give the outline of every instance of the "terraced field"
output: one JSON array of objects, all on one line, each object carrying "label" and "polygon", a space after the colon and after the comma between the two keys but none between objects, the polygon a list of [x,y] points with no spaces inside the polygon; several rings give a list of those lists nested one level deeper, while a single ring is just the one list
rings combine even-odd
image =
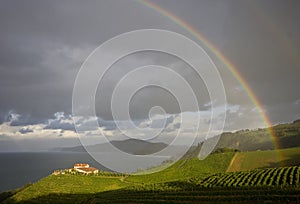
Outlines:
[{"label": "terraced field", "polygon": [[244,172],[222,173],[210,176],[202,180],[198,184],[207,187],[228,187],[251,186],[291,186],[300,186],[300,166],[295,166],[293,167],[287,167],[273,168],[265,169],[261,170],[261,169]]},{"label": "terraced field", "polygon": [[254,170],[246,172],[222,173],[210,176],[204,179],[195,178],[184,181],[178,181],[162,183],[142,185],[138,186],[130,187],[116,191],[105,192],[101,194],[98,194],[89,200],[90,203],[200,203],[232,203],[230,202],[238,203],[268,202],[275,203],[296,203],[300,202],[300,166],[295,166],[293,167],[272,168],[261,170]]},{"label": "terraced field", "polygon": [[299,189],[269,189],[262,189],[256,188],[248,189],[233,189],[218,188],[214,189],[197,189],[185,191],[138,191],[122,190],[106,192],[96,195],[87,201],[87,203],[154,203],[258,203],[298,203],[300,200],[299,193]]}]

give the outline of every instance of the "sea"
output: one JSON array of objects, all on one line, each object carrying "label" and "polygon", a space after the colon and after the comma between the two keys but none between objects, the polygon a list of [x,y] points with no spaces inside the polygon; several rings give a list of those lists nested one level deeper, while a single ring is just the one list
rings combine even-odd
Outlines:
[{"label": "sea", "polygon": [[33,183],[44,177],[45,177],[53,173],[53,171],[59,169],[72,168],[75,163],[87,163],[94,167],[104,170],[108,170],[92,158],[88,153],[76,152],[23,152],[21,153],[0,153],[0,192],[6,191],[18,188],[30,183]]}]

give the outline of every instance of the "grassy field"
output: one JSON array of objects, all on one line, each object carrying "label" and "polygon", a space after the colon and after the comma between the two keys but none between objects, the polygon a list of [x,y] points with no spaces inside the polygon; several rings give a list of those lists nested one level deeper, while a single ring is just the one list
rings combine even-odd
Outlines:
[{"label": "grassy field", "polygon": [[293,148],[274,150],[259,151],[245,152],[238,152],[233,158],[227,170],[229,172],[239,171],[243,171],[260,168],[274,167],[291,166],[295,166],[300,165],[300,149],[299,147],[297,148]]}]

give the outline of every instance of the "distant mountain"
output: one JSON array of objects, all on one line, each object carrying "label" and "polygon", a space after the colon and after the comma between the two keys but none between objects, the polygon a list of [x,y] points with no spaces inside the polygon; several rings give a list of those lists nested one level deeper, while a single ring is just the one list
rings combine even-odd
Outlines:
[{"label": "distant mountain", "polygon": [[146,141],[134,139],[127,139],[129,140],[119,141],[113,141],[110,143],[119,149],[125,152],[138,155],[142,155],[151,154],[159,151],[163,149],[168,146],[167,144],[163,143],[154,143]]},{"label": "distant mountain", "polygon": [[[269,128],[259,128],[255,130],[241,130],[234,132],[226,132],[222,133],[221,137],[216,146],[215,149],[226,148],[237,149],[241,151],[269,150],[275,149],[274,143],[279,144],[279,148],[285,148],[300,147],[300,120],[297,120],[292,123],[282,124],[276,125],[272,127],[273,131],[274,137],[271,138]],[[117,141],[112,141],[111,144],[123,151],[131,154],[142,155],[151,154],[159,151],[168,146],[164,143],[152,143],[152,142],[134,139],[127,139],[129,140]],[[99,144],[87,146],[88,151],[93,152],[111,152],[109,144],[105,143],[103,144]],[[83,146],[77,146],[75,147],[58,148],[52,149],[55,151],[84,152],[87,152]],[[171,151],[177,151],[183,147],[178,146],[174,146]],[[194,152],[190,151],[196,148],[192,146],[189,152]],[[195,151],[192,155],[195,156]],[[201,147],[201,143],[199,147]]]},{"label": "distant mountain", "polygon": [[[168,146],[167,144],[163,143],[154,143],[146,141],[134,139],[129,139],[127,140],[121,140],[111,141],[111,144],[122,151],[132,154],[138,155],[142,155],[151,154],[159,151],[163,149]],[[86,147],[86,149],[83,146],[69,147],[61,148],[57,148],[53,149],[54,151],[81,152],[86,152],[86,150],[87,149],[90,152],[111,152],[110,144],[106,143],[101,143],[103,144],[99,144],[91,145]]]}]

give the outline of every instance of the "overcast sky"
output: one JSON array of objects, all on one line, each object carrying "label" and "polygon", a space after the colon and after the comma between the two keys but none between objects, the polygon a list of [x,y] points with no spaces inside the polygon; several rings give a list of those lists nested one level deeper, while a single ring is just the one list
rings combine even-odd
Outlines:
[{"label": "overcast sky", "polygon": [[[10,0],[1,0],[0,11],[0,151],[44,150],[56,146],[70,146],[78,144],[72,120],[72,91],[76,76],[82,64],[88,55],[102,43],[119,34],[134,30],[151,28],[168,30],[183,34],[201,45],[204,43],[165,16],[137,1],[129,0],[92,1],[62,0],[47,1],[31,0],[24,1]],[[267,0],[263,1],[215,0],[211,1],[193,0],[150,0],[177,16],[195,28],[227,58],[233,63],[249,85],[261,103],[272,123],[290,122],[300,117],[300,28],[299,24],[300,14],[300,0]],[[205,122],[210,102],[204,83],[183,63],[170,55],[150,53],[138,53],[114,65],[103,82],[102,90],[98,90],[96,110],[101,129],[108,135],[117,135],[115,124],[111,121],[110,98],[113,89],[124,74],[132,69],[132,64],[158,64],[170,67],[183,76],[191,85],[199,102],[200,108],[199,115],[203,114]],[[223,81],[226,92],[228,109],[225,130],[265,127],[262,118],[242,86],[235,78],[223,62],[210,50],[204,47],[216,65]],[[140,91],[133,97],[129,112],[138,125],[144,125],[151,107],[159,105],[167,111],[166,135],[172,135],[180,125],[178,104],[171,94],[162,89],[152,87]],[[147,76],[141,76],[147,80]]]}]

